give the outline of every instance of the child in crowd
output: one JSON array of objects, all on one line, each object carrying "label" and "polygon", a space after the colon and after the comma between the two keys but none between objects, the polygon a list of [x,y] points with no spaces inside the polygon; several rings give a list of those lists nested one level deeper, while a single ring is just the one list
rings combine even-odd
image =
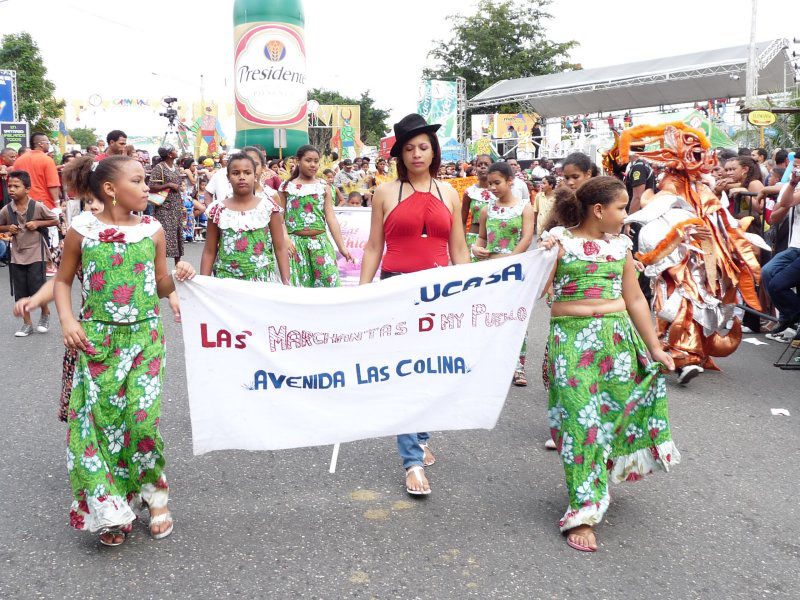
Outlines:
[{"label": "child in crowd", "polygon": [[[58,417],[62,422],[67,422],[68,407],[73,384],[74,371],[78,356],[77,350],[66,346],[62,367],[62,390],[59,400]],[[53,299],[53,294],[55,279],[49,279],[34,295],[16,300],[13,311],[15,316],[23,318],[36,308],[46,307]],[[95,215],[99,214],[104,208],[104,204],[90,195],[86,200],[81,201],[81,209]],[[83,281],[81,265],[77,267],[76,274],[82,286]]]},{"label": "child in crowd", "polygon": [[555,200],[555,194],[556,180],[554,176],[550,175],[546,175],[541,180],[541,190],[534,196],[532,194],[534,213],[535,233],[538,237],[543,233],[545,224],[549,219]]},{"label": "child in crowd", "polygon": [[[157,220],[133,214],[146,208],[149,190],[141,163],[127,156],[113,156],[97,163],[89,156],[73,160],[64,170],[65,184],[81,197],[94,196],[102,201],[105,209],[97,216],[86,211],[75,217],[66,238],[61,263],[53,289],[66,347],[79,351],[68,413],[67,466],[74,496],[69,518],[73,528],[100,533],[101,544],[115,546],[123,543],[136,517],[129,504],[139,497],[150,515],[149,530],[155,540],[168,536],[174,527],[168,504],[169,489],[164,473],[163,441],[159,429],[165,342],[161,323],[159,298],[169,297],[175,311],[179,311],[174,283],[167,271],[165,233]],[[71,307],[71,285],[80,264],[83,271],[83,306],[77,321]],[[194,276],[194,270],[187,262],[176,263],[176,277],[181,280]]]},{"label": "child in crowd", "polygon": [[348,197],[347,205],[353,207],[361,207],[364,205],[364,201],[363,197],[360,192],[356,191],[351,191]]},{"label": "child in crowd", "polygon": [[323,171],[323,175],[332,197],[335,206],[340,206],[346,204],[343,193],[334,185],[335,174],[332,169],[328,168]]},{"label": "child in crowd", "polygon": [[[475,166],[478,183],[474,184],[466,189],[463,195],[461,216],[465,227],[467,247],[470,248],[477,243],[480,227],[480,215],[483,208],[492,205],[497,199],[490,190],[487,179],[488,169],[492,163],[491,158],[488,154],[480,154],[475,159]],[[474,262],[479,259],[473,254],[470,259]]]},{"label": "child in crowd", "polygon": [[[488,169],[487,178],[488,188],[496,200],[481,209],[479,220],[480,228],[477,241],[472,248],[473,255],[481,260],[522,253],[528,250],[533,239],[534,225],[534,217],[533,208],[528,200],[519,199],[513,195],[512,188],[514,177],[511,167],[505,162],[493,163]],[[527,333],[523,342],[512,383],[517,386],[526,386],[527,382],[524,371],[527,351]]]},{"label": "child in crowd", "polygon": [[[278,281],[289,285],[289,265],[281,209],[263,192],[256,195],[257,163],[250,154],[238,153],[231,156],[227,166],[228,177],[233,189],[233,197],[211,203],[207,211],[208,220],[205,245],[202,256],[200,274],[222,278],[234,278],[252,281]],[[280,280],[276,275],[275,264],[276,260]]]},{"label": "child in crowd", "polygon": [[596,177],[582,184],[575,193],[564,191],[554,209],[555,227],[546,232],[543,247],[559,246],[559,255],[552,281],[554,296],[548,343],[549,419],[551,434],[563,462],[570,505],[559,524],[570,546],[578,550],[592,552],[598,548],[592,526],[600,523],[609,503],[608,482],[634,481],[657,469],[667,470],[680,461],[680,455],[671,438],[668,416],[665,379],[661,373],[662,366],[674,370],[674,361],[662,348],[652,322],[648,305],[638,285],[637,273],[631,253],[632,241],[622,233],[628,199],[624,185],[614,177]]},{"label": "child in crowd", "polygon": [[194,241],[194,228],[195,224],[194,207],[195,202],[186,189],[184,183],[181,183],[181,198],[183,205],[183,233],[185,241],[190,242]]},{"label": "child in crowd", "polygon": [[303,145],[297,151],[296,164],[288,181],[282,184],[279,194],[281,205],[285,212],[285,218],[289,239],[289,251],[292,258],[290,268],[292,285],[299,287],[339,287],[340,281],[335,252],[326,234],[327,227],[340,253],[347,261],[354,262],[343,241],[339,224],[334,212],[332,197],[327,185],[316,177],[320,158],[320,152],[313,146]]},{"label": "child in crowd", "polygon": [[[10,273],[12,290],[16,301],[34,295],[44,285],[46,278],[46,266],[50,258],[47,228],[58,225],[58,217],[44,205],[29,198],[28,191],[32,184],[27,171],[10,171],[7,177],[7,190],[12,201],[0,210],[0,233],[8,232],[12,235]],[[48,333],[50,312],[46,304],[41,307],[41,316],[36,328],[38,333]],[[15,333],[15,337],[28,337],[33,331],[33,324],[29,313],[23,313],[23,326]]]}]

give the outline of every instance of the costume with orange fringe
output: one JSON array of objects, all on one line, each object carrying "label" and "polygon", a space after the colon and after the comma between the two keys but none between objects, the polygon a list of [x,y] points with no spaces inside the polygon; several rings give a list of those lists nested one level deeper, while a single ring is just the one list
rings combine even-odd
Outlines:
[{"label": "costume with orange fringe", "polygon": [[[694,365],[707,369],[719,370],[712,358],[730,355],[740,345],[742,309],[736,306],[743,302],[755,310],[762,310],[755,290],[760,278],[760,266],[753,246],[767,247],[759,236],[745,232],[753,217],[737,220],[713,193],[710,174],[716,159],[709,153],[710,143],[703,133],[679,121],[654,126],[644,125],[625,130],[619,135],[613,148],[606,154],[604,164],[609,171],[628,162],[631,143],[660,144],[656,150],[637,152],[637,156],[666,169],[657,194],[647,190],[642,198],[642,209],[626,218],[626,223],[641,223],[638,258],[645,266],[645,274],[654,279],[653,310],[657,317],[657,331],[665,347],[672,355],[678,368]],[[704,238],[700,230],[711,231],[710,239]]]}]

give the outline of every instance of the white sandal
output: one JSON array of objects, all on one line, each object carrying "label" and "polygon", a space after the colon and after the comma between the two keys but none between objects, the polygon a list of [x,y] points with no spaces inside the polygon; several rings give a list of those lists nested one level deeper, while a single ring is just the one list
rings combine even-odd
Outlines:
[{"label": "white sandal", "polygon": [[[113,527],[109,528],[105,528],[101,529],[100,534],[100,543],[106,546],[110,547],[114,547],[119,546],[123,544],[127,537],[127,532],[122,531],[119,527]],[[103,538],[104,535],[111,535],[111,541],[105,541]],[[118,542],[112,541],[118,536],[122,536],[122,541]]]},{"label": "white sandal", "polygon": [[[149,518],[148,529],[152,538],[156,540],[165,538],[172,533],[174,526],[174,521],[169,510],[161,514],[154,516],[150,513],[150,508],[147,503],[143,502],[142,505],[148,512]],[[159,533],[153,533],[152,526],[161,524],[167,521],[170,521],[170,526],[165,530]]]},{"label": "white sandal", "polygon": [[425,462],[423,457],[423,466],[426,467],[433,466],[431,465],[435,464],[436,460],[429,448],[427,443],[421,443],[419,444],[422,449],[425,454],[425,449],[429,452],[432,459],[430,462]]},{"label": "white sandal", "polygon": [[[422,485],[423,479],[420,473],[424,474],[424,470],[422,466],[418,465],[410,466],[406,471],[406,479],[409,474],[413,474],[419,484]],[[429,495],[431,492],[430,485],[427,490],[413,490],[407,486],[406,487],[407,493],[416,496]]]}]

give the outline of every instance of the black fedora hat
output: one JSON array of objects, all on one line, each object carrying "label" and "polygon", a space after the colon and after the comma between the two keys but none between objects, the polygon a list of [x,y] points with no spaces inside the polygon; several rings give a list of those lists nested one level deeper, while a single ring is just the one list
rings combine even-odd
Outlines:
[{"label": "black fedora hat", "polygon": [[402,147],[408,140],[421,133],[432,133],[436,131],[440,128],[441,124],[428,124],[422,116],[416,113],[412,113],[403,118],[402,120],[394,124],[395,142],[390,151],[390,156],[396,157],[400,154]]}]

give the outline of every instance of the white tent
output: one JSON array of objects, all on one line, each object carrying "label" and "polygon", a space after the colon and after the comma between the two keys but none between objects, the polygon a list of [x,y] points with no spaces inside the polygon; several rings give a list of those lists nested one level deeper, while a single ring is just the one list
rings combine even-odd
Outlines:
[{"label": "white tent", "polygon": [[[661,106],[713,99],[745,96],[745,87],[748,46],[744,45],[652,60],[510,80],[499,81],[467,102],[470,109],[509,103],[521,103],[544,118],[579,114],[618,111],[637,108]],[[757,44],[758,94],[765,94],[783,91],[794,84],[794,72],[787,53],[788,39],[778,39]]]}]

